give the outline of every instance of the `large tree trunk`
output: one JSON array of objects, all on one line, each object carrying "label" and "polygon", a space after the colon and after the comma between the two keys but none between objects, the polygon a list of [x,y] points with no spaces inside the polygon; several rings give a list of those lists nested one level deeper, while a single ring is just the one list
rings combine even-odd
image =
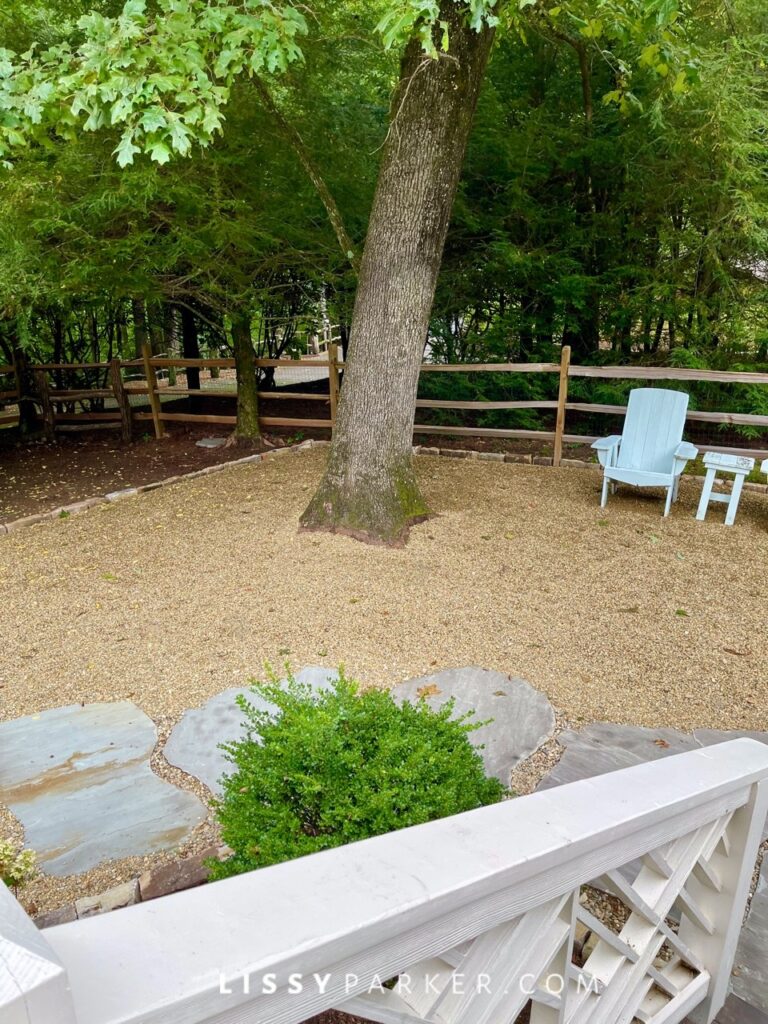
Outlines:
[{"label": "large tree trunk", "polygon": [[237,381],[237,422],[234,434],[235,443],[242,445],[255,444],[260,440],[257,375],[251,336],[251,320],[248,314],[233,317],[231,330],[233,342]]},{"label": "large tree trunk", "polygon": [[490,28],[477,33],[466,24],[465,6],[443,0],[440,17],[449,24],[450,52],[433,60],[425,56],[418,41],[411,41],[404,54],[362,261],[337,424],[325,475],[302,519],[303,527],[341,532],[373,542],[400,543],[405,539],[410,524],[426,517],[429,511],[420,493],[412,466],[412,436],[418,379],[445,239],[476,103],[493,38]]}]

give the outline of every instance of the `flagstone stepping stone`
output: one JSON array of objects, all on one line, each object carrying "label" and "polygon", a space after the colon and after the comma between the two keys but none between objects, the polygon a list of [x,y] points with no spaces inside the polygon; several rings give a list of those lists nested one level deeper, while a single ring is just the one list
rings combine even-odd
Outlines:
[{"label": "flagstone stepping stone", "polygon": [[756,890],[751,903],[749,914],[742,930],[735,958],[734,973],[732,981],[732,990],[740,997],[752,1005],[768,1013],[768,956],[766,952],[768,945],[768,857],[764,857],[763,863]]},{"label": "flagstone stepping stone", "polygon": [[[768,744],[768,732],[732,731],[702,729],[689,733],[667,728],[653,729],[609,723],[593,723],[578,731],[565,731],[558,738],[558,742],[566,749],[557,765],[546,775],[537,788],[543,790],[645,762],[739,738],[746,737]],[[768,839],[768,823],[763,837]]]},{"label": "flagstone stepping stone", "polygon": [[[229,689],[213,697],[202,706],[186,712],[171,732],[162,752],[168,762],[201,781],[218,797],[222,792],[220,781],[223,775],[232,772],[232,766],[219,744],[235,742],[244,736],[243,714],[236,702],[237,696],[244,695],[257,710],[275,710],[273,706],[249,687]],[[338,672],[320,667],[306,667],[294,676],[297,681],[309,685],[316,693],[326,689],[338,678]]]},{"label": "flagstone stepping stone", "polygon": [[206,816],[206,808],[197,797],[163,781],[151,771],[150,758],[158,738],[153,721],[131,702],[66,706],[0,724],[0,801],[18,817],[25,830],[25,844],[37,851],[39,866],[46,873],[59,876],[84,872],[107,860],[151,853],[179,845]]},{"label": "flagstone stepping stone", "polygon": [[612,771],[694,749],[700,746],[692,735],[666,728],[653,729],[604,723],[594,723],[579,731],[567,731],[558,736],[558,742],[566,749],[558,763],[539,785],[538,789],[546,789]]},{"label": "flagstone stepping stone", "polygon": [[213,449],[225,446],[227,442],[227,438],[223,437],[210,437],[206,438],[203,438],[196,442],[196,446],[207,449]]},{"label": "flagstone stepping stone", "polygon": [[470,741],[479,748],[488,774],[497,776],[504,786],[509,786],[511,770],[521,761],[528,757],[553,735],[555,724],[554,712],[547,698],[524,680],[498,672],[475,667],[468,667],[443,671],[399,684],[392,692],[396,699],[416,702],[423,695],[434,710],[440,708],[452,697],[455,701],[455,716],[460,716],[471,710],[475,711],[474,721],[489,721],[486,725],[469,734]]}]

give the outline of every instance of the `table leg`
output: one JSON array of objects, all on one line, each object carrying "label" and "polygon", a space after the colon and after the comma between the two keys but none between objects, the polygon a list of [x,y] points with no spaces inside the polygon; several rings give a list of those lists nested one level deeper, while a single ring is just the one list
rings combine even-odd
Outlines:
[{"label": "table leg", "polygon": [[716,475],[716,469],[708,467],[697,512],[696,519],[700,521],[704,520],[706,515]]},{"label": "table leg", "polygon": [[725,521],[725,525],[730,526],[734,523],[744,480],[744,474],[738,474],[734,480],[730,500],[728,504]]}]

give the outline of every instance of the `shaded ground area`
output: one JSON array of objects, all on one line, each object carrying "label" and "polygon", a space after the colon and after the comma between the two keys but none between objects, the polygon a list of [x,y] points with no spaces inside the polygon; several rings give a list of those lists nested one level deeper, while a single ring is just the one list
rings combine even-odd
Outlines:
[{"label": "shaded ground area", "polygon": [[231,449],[207,449],[196,448],[195,441],[208,434],[199,431],[192,433],[177,431],[160,441],[148,435],[130,445],[123,444],[115,437],[93,436],[77,439],[63,436],[54,444],[35,442],[11,446],[6,442],[0,450],[0,522],[8,521],[128,487],[137,486],[200,469],[219,462],[230,461],[238,457]]},{"label": "shaded ground area", "polygon": [[[96,434],[74,437],[61,434],[54,445],[41,441],[18,443],[10,432],[0,432],[0,523],[42,512],[115,490],[147,484],[167,477],[193,472],[206,466],[235,459],[239,455],[231,449],[202,449],[196,447],[196,441],[207,436],[226,436],[229,428],[213,425],[205,429],[169,428],[167,436],[160,441],[154,440],[151,423],[146,423],[146,432],[131,444],[124,444],[116,437]],[[420,436],[416,439],[419,444],[447,448],[551,456],[551,443],[530,441],[437,436]],[[304,418],[326,418],[329,414],[324,405],[281,400],[261,403],[263,415]],[[296,427],[270,431],[270,437],[279,444],[311,438],[324,439],[330,436],[328,430]],[[593,454],[587,446],[566,446],[565,458],[591,459]],[[223,412],[222,407],[203,407],[202,412]],[[184,403],[173,403],[173,408],[184,409]]]}]

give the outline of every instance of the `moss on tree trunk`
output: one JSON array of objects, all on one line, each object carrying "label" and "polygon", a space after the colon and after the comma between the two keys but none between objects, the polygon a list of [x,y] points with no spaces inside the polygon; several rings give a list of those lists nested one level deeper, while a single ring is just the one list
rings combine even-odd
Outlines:
[{"label": "moss on tree trunk", "polygon": [[429,515],[412,466],[412,439],[418,379],[446,234],[477,100],[494,34],[487,28],[478,33],[468,26],[465,6],[443,0],[440,17],[448,24],[451,52],[430,60],[415,39],[405,50],[362,261],[341,398],[329,461],[323,480],[301,520],[305,528],[341,532],[374,542],[393,544],[404,542],[411,524]]}]

